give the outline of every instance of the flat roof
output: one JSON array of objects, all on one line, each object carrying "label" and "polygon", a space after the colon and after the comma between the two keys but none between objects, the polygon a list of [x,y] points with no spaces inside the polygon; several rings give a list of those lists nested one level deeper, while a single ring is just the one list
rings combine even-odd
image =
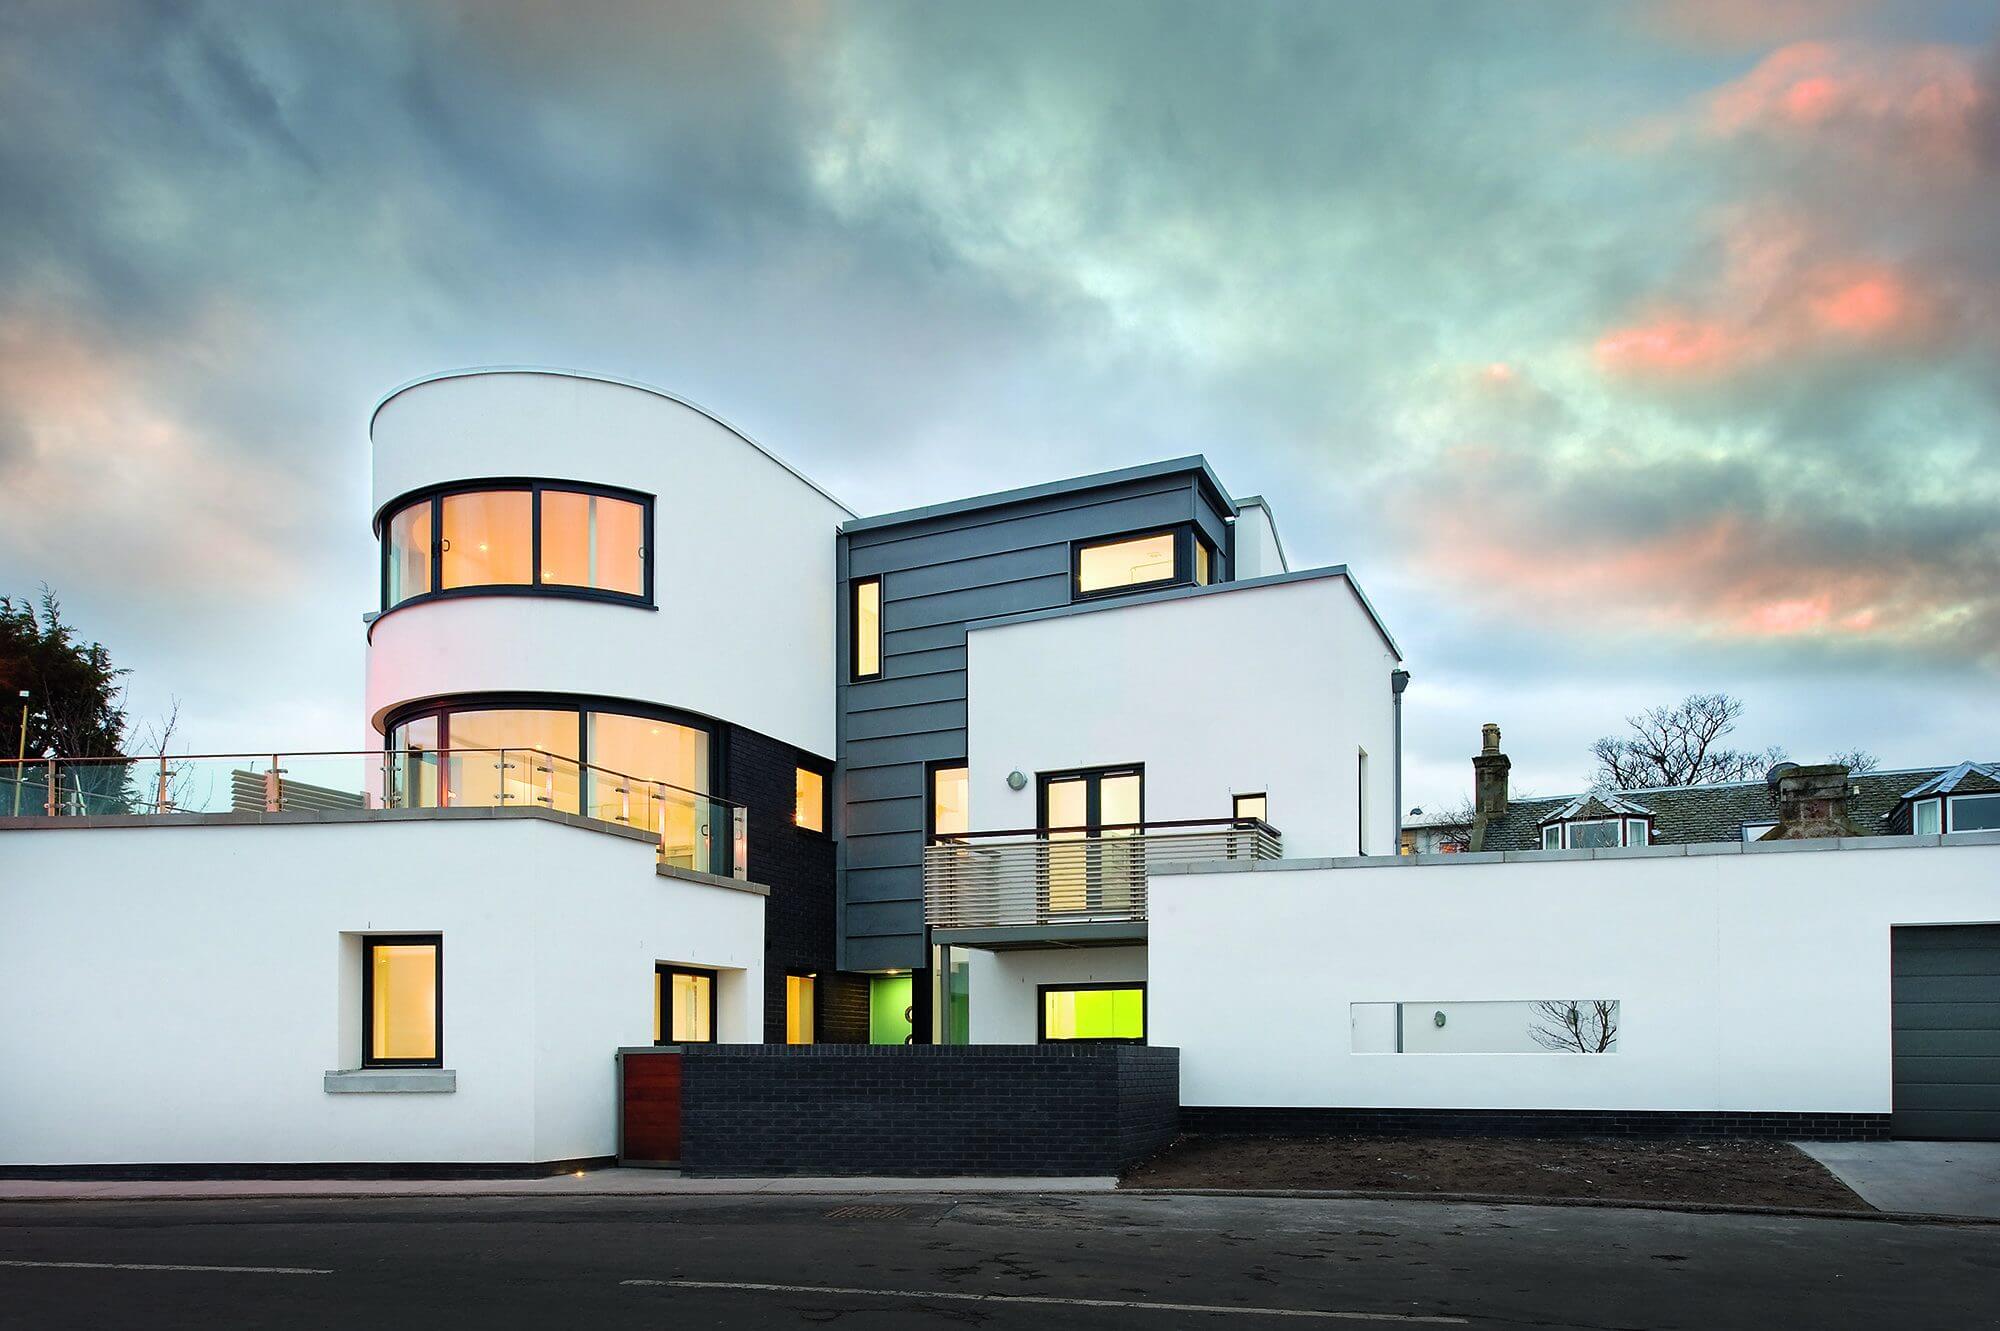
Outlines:
[{"label": "flat roof", "polygon": [[1196,454],[888,513],[842,523],[841,531],[851,533],[878,529],[1053,496],[1081,492],[1127,482],[1183,473],[1197,473],[1209,487],[1229,515],[1234,516],[1239,509],[1202,454]]}]

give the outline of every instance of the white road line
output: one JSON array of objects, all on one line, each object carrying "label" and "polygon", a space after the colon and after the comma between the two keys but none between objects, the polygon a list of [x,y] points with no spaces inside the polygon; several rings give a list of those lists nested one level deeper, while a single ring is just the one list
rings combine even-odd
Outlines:
[{"label": "white road line", "polygon": [[1421,1315],[1378,1312],[1321,1310],[1224,1305],[1211,1305],[1017,1294],[988,1294],[954,1291],[881,1289],[675,1279],[630,1279],[619,1282],[625,1286],[914,1299],[1121,1309],[1161,1312],[1362,1321],[1438,1325],[1466,1325],[1467,1318],[1441,1315]]},{"label": "white road line", "polygon": [[0,1259],[0,1267],[17,1268],[190,1272],[302,1275],[334,1274],[331,1269],[245,1266],[123,1263],[17,1260]]}]

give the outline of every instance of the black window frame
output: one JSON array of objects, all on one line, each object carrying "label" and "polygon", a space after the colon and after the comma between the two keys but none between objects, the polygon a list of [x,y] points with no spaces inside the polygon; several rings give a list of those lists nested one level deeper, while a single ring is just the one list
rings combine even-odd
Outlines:
[{"label": "black window frame", "polygon": [[[1150,998],[1146,980],[1129,981],[1080,982],[1041,984],[1037,986],[1036,1004],[1037,1018],[1037,1044],[1088,1045],[1148,1045],[1150,1035]],[[1137,989],[1141,996],[1141,1034],[1137,1037],[1080,1037],[1064,1039],[1052,1039],[1047,1032],[1046,996],[1051,992],[1079,992]]]},{"label": "black window frame", "polygon": [[[1232,793],[1232,820],[1237,822],[1254,821],[1265,822],[1268,826],[1268,792],[1264,791]],[[1265,801],[1265,814],[1260,816],[1247,815],[1242,810],[1242,802],[1253,799]]]},{"label": "black window frame", "polygon": [[[1136,775],[1140,782],[1140,801],[1139,818],[1136,824],[1111,824],[1112,829],[1143,828],[1145,821],[1146,793],[1145,766],[1142,762],[1094,767],[1037,772],[1036,830],[1043,834],[1053,831],[1082,830],[1093,836],[1103,832],[1101,789],[1102,779],[1108,776]],[[1067,825],[1059,828],[1050,826],[1048,815],[1048,789],[1051,784],[1079,779],[1089,781],[1086,796],[1086,823],[1080,828]]]},{"label": "black window frame", "polygon": [[[832,777],[830,772],[817,764],[799,761],[795,758],[793,765],[795,769],[795,780],[792,825],[800,831],[820,837],[830,837],[832,820]],[[812,773],[820,778],[820,794],[819,827],[813,828],[797,821],[797,794],[796,785],[798,772]]]},{"label": "black window frame", "polygon": [[[1195,585],[1194,546],[1198,540],[1209,549],[1210,559],[1210,586],[1221,580],[1216,547],[1198,532],[1193,522],[1153,525],[1124,532],[1073,540],[1069,546],[1069,594],[1073,603]],[[1081,563],[1085,551],[1170,533],[1174,539],[1174,568],[1170,577],[1084,592],[1081,585]]]},{"label": "black window frame", "polygon": [[[376,517],[379,558],[378,600],[382,616],[417,603],[468,596],[519,595],[577,599],[657,609],[655,567],[655,496],[647,492],[611,485],[546,477],[500,477],[461,481],[415,489],[382,506]],[[542,581],[542,495],[549,491],[595,496],[640,504],[642,511],[642,591],[636,595],[621,591]],[[442,504],[448,496],[498,492],[530,494],[530,582],[485,584],[447,588],[442,585],[443,555]],[[429,590],[389,603],[390,528],[395,518],[416,504],[428,502],[430,510]]]},{"label": "black window frame", "polygon": [[[443,1036],[444,1022],[443,942],[441,933],[406,933],[402,934],[364,934],[361,939],[361,1067],[366,1068],[442,1068],[444,1048]],[[379,1057],[374,1054],[374,969],[373,952],[377,946],[431,946],[434,950],[435,979],[434,1052],[433,1057],[421,1059],[403,1059]]]},{"label": "black window frame", "polygon": [[[850,579],[847,602],[847,676],[850,683],[868,682],[881,679],[886,661],[884,645],[885,632],[881,574]],[[875,644],[876,668],[871,674],[859,671],[862,645],[858,607],[862,589],[868,585],[876,588],[876,627]]]},{"label": "black window frame", "polygon": [[936,797],[936,778],[940,772],[966,770],[969,780],[969,762],[965,757],[952,759],[934,760],[926,763],[924,769],[924,829],[926,845],[935,842],[939,834],[936,823],[937,802]]},{"label": "black window frame", "polygon": [[[656,1048],[692,1044],[719,1044],[719,977],[715,969],[671,963],[656,963],[655,972],[659,978],[657,1019],[660,1036],[655,1042]],[[675,1039],[671,1027],[671,977],[677,974],[704,977],[709,980],[709,1037],[706,1041]]]}]

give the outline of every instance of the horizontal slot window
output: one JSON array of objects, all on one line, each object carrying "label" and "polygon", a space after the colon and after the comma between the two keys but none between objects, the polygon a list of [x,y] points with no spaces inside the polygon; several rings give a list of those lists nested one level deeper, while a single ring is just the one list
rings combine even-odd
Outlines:
[{"label": "horizontal slot window", "polygon": [[1145,1015],[1145,985],[1136,983],[1068,986],[1041,986],[1040,1040],[1045,1043],[1063,1042],[1144,1043],[1146,1034]]},{"label": "horizontal slot window", "polygon": [[1353,1053],[1420,1053],[1461,1054],[1563,1053],[1578,1054],[1616,1053],[1622,1006],[1615,998],[1586,1000],[1508,1000],[1424,1002],[1366,1002],[1350,1004],[1351,1046]]}]

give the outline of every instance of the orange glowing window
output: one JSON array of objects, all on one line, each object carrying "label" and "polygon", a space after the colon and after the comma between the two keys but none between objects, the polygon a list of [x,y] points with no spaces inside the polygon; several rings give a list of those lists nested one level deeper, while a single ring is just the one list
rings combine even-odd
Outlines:
[{"label": "orange glowing window", "polygon": [[528,491],[494,491],[445,495],[442,501],[441,586],[447,588],[524,584],[532,583],[532,494]]},{"label": "orange glowing window", "polygon": [[547,489],[541,493],[541,581],[545,584],[595,588],[636,596],[644,593],[644,507],[639,503],[609,496]]}]

